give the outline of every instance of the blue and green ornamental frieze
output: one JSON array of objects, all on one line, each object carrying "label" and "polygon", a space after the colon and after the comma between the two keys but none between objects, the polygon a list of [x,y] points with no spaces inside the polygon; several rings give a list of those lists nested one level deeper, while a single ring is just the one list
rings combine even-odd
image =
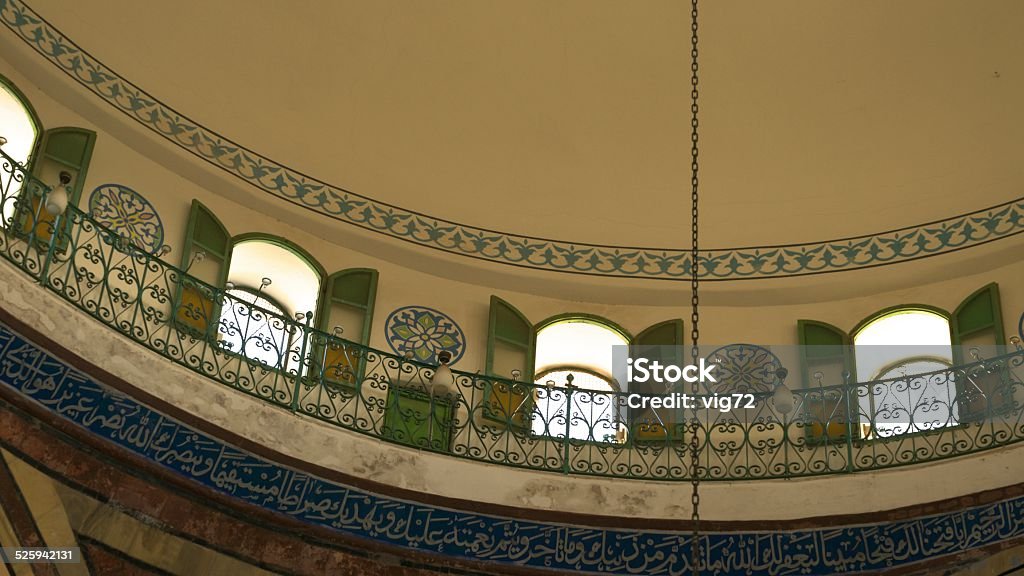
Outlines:
[{"label": "blue and green ornamental frieze", "polygon": [[[0,385],[11,388],[56,415],[173,473],[243,502],[314,525],[385,544],[462,559],[521,566],[618,575],[673,576],[689,573],[689,533],[682,532],[576,526],[473,513],[392,498],[322,479],[225,444],[218,438],[170,418],[103,384],[69,365],[0,323]],[[705,571],[722,576],[806,574],[866,573],[958,553],[1024,536],[1024,501],[1023,497],[936,515],[891,522],[799,530],[705,533],[702,547]]]},{"label": "blue and green ornamental frieze", "polygon": [[[686,249],[622,247],[552,240],[482,229],[415,212],[336,187],[304,175],[237,144],[177,112],[120,76],[76,45],[20,0],[0,0],[0,21],[46,59],[110,105],[181,148],[272,195],[331,218],[404,241],[453,254],[519,267],[599,276],[658,279],[687,279],[693,270],[690,255]],[[699,275],[708,280],[731,280],[797,276],[863,268],[908,261],[991,242],[1024,232],[1024,197],[1003,204],[933,222],[882,233],[832,241],[778,246],[710,250],[701,255]]]}]

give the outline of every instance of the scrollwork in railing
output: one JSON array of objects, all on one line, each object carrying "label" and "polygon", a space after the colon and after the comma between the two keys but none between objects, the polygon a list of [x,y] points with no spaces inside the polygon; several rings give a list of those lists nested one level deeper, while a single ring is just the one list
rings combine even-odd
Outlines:
[{"label": "scrollwork in railing", "polygon": [[73,205],[54,218],[43,210],[49,190],[0,153],[3,163],[0,203],[4,208],[0,255],[58,296],[122,335],[197,373],[253,397],[341,428],[418,449],[484,462],[560,473],[666,480],[687,479],[690,435],[696,429],[705,480],[795,477],[872,470],[963,455],[1024,440],[1024,387],[1021,383],[1024,348],[1017,342],[1011,349],[986,358],[977,353],[962,365],[868,382],[827,383],[818,375],[808,388],[793,390],[793,411],[783,414],[773,407],[771,389],[778,384],[777,358],[767,350],[747,345],[720,348],[715,354],[733,355],[734,390],[726,383],[716,392],[743,391],[755,400],[751,406],[724,411],[712,409],[639,411],[629,408],[629,392],[582,389],[568,381],[537,384],[493,376],[449,371],[369,347],[313,328],[312,317],[294,318],[260,307],[232,292],[205,283],[163,260],[167,252],[149,253],[107,229]]}]

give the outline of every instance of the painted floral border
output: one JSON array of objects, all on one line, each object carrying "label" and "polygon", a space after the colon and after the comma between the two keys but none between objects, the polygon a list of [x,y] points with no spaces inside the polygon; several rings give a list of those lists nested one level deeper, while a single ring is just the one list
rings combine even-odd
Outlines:
[{"label": "painted floral border", "polygon": [[[313,179],[241,146],[182,115],[123,78],[72,42],[21,0],[0,0],[0,21],[54,65],[121,112],[190,153],[278,198],[346,223],[424,247],[491,262],[527,268],[597,276],[678,280],[691,277],[692,265],[689,253],[683,249],[624,247],[570,242],[525,236],[464,225],[381,202]],[[708,250],[701,255],[698,274],[706,280],[734,280],[797,276],[866,268],[903,262],[975,246],[1024,232],[1024,197],[999,205],[937,221],[876,234],[822,242],[790,245]]]}]

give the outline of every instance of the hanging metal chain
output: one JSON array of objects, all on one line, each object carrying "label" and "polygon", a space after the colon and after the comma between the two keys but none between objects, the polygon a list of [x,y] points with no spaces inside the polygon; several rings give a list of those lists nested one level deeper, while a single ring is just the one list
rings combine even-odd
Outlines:
[{"label": "hanging metal chain", "polygon": [[[699,167],[698,158],[699,127],[698,118],[698,0],[691,0],[691,181],[692,189],[691,200],[692,204],[691,219],[692,236],[691,241],[691,333],[692,347],[691,352],[693,363],[697,365],[699,358],[699,248],[698,171]],[[699,456],[700,446],[698,436],[700,429],[697,410],[695,408],[690,441],[690,472],[692,489],[691,502],[692,541],[691,556],[692,574],[699,575],[701,568],[700,526],[699,506],[700,502],[699,488],[700,478]],[[694,395],[699,394],[699,383],[694,382]]]}]

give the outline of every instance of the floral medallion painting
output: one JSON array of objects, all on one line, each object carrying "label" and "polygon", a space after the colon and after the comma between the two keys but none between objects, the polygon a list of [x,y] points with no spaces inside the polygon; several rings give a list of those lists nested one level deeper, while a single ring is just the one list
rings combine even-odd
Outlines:
[{"label": "floral medallion painting", "polygon": [[407,306],[394,310],[386,320],[386,333],[389,346],[399,355],[411,354],[412,359],[429,364],[438,364],[437,354],[443,350],[449,351],[453,355],[450,364],[456,363],[465,352],[465,335],[456,322],[442,312],[422,306]]},{"label": "floral medallion painting", "polygon": [[731,344],[717,349],[708,356],[718,364],[718,383],[713,387],[714,391],[725,393],[768,393],[773,391],[776,381],[776,371],[781,365],[780,360],[768,349],[750,344]]},{"label": "floral medallion painting", "polygon": [[164,242],[164,231],[160,217],[152,205],[142,195],[130,188],[117,184],[105,184],[94,189],[89,199],[89,209],[92,216],[96,221],[137,246],[151,253],[161,248]]}]

